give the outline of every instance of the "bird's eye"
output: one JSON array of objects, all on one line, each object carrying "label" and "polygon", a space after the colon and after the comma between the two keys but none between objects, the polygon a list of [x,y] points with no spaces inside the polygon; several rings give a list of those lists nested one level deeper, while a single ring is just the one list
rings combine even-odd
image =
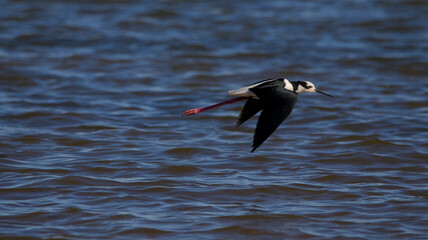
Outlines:
[{"label": "bird's eye", "polygon": [[308,88],[313,88],[313,86],[308,86]]}]

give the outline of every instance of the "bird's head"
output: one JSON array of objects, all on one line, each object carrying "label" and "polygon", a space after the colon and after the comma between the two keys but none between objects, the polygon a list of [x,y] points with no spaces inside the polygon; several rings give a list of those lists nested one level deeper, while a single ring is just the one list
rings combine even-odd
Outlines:
[{"label": "bird's head", "polygon": [[308,81],[298,81],[297,88],[295,92],[298,93],[310,93],[317,92],[330,97],[334,97],[330,95],[320,91],[316,89],[315,85],[312,83]]}]

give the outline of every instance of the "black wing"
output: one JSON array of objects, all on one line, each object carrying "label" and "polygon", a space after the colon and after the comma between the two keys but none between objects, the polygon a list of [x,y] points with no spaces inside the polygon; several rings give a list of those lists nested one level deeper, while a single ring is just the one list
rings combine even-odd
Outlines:
[{"label": "black wing", "polygon": [[253,148],[251,152],[255,151],[277,128],[287,117],[291,112],[297,100],[297,93],[292,92],[288,90],[284,89],[284,83],[279,81],[277,82],[273,82],[256,87],[250,90],[254,92],[260,100],[259,100],[263,108],[262,112],[259,118],[255,132],[252,146]]},{"label": "black wing", "polygon": [[[253,116],[261,110],[263,109],[263,105],[259,99],[249,98],[243,108],[238,118],[236,125],[237,128],[239,126]],[[284,86],[284,79],[282,78],[269,78],[271,79],[266,79],[255,83],[249,86],[253,86],[250,90],[258,89],[262,89],[281,85]]]},{"label": "black wing", "polygon": [[238,118],[238,120],[236,124],[236,128],[237,127],[246,121],[257,113],[261,110],[262,110],[262,105],[260,101],[261,100],[250,98],[249,98],[243,108]]}]

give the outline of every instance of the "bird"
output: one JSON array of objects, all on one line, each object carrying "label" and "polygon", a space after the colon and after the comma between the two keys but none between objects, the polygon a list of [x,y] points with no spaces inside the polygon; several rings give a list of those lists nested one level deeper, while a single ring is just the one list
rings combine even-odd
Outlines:
[{"label": "bird", "polygon": [[261,144],[265,142],[280,125],[289,115],[292,111],[300,93],[319,93],[330,97],[334,97],[317,89],[314,84],[308,81],[290,81],[284,78],[270,78],[238,89],[229,91],[228,95],[234,98],[217,104],[202,108],[190,109],[182,113],[182,117],[195,114],[225,105],[244,100],[247,100],[237,119],[236,128],[261,111],[256,127],[254,135],[251,153],[255,151]]}]

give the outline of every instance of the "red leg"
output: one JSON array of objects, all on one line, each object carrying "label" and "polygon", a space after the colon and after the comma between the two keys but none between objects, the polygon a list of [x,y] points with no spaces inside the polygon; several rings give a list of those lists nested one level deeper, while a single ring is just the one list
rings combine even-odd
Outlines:
[{"label": "red leg", "polygon": [[217,104],[202,108],[196,109],[191,109],[186,111],[182,113],[182,116],[185,116],[199,113],[200,112],[208,110],[222,106],[228,104],[235,103],[235,102],[243,100],[248,99],[248,97],[237,97]]}]

